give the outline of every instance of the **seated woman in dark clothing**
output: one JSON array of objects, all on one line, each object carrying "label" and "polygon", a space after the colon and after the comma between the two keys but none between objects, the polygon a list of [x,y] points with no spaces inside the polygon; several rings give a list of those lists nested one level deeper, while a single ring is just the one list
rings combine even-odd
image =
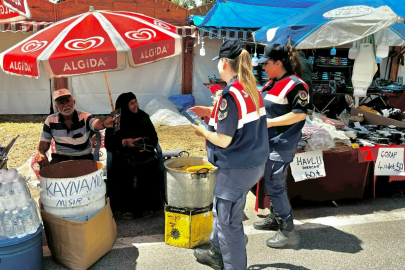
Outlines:
[{"label": "seated woman in dark clothing", "polygon": [[145,217],[151,217],[154,211],[161,209],[163,205],[161,197],[163,184],[163,173],[159,168],[159,161],[155,151],[158,140],[157,134],[148,114],[138,108],[138,103],[136,97],[132,92],[120,94],[116,102],[116,109],[121,108],[120,130],[114,133],[112,128],[106,129],[105,142],[105,146],[108,151],[112,152],[112,164],[107,177],[108,179],[107,192],[110,197],[111,205],[113,212],[121,211],[123,218],[128,219],[132,219],[134,214],[138,215],[142,214]]}]

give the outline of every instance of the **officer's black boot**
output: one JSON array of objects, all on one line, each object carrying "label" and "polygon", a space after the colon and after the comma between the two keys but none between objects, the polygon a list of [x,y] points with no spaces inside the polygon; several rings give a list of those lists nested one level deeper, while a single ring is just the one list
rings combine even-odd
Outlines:
[{"label": "officer's black boot", "polygon": [[280,227],[280,223],[275,214],[273,208],[271,204],[270,207],[270,213],[264,220],[259,222],[255,222],[253,225],[254,229],[261,230],[269,230],[278,231]]},{"label": "officer's black boot", "polygon": [[194,251],[194,255],[197,259],[198,262],[209,265],[210,266],[214,269],[216,270],[220,270],[224,269],[224,266],[222,256],[220,250],[211,245],[211,249],[202,249],[198,248]]},{"label": "officer's black boot", "polygon": [[300,241],[300,237],[299,235],[295,229],[292,218],[285,220],[281,220],[280,229],[273,237],[269,238],[266,242],[267,246],[274,248],[277,248],[287,246],[296,246],[298,245]]}]

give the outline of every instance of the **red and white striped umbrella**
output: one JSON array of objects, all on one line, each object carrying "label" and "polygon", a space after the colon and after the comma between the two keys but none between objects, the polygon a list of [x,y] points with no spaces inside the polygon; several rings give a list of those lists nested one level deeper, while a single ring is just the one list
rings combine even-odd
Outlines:
[{"label": "red and white striped umbrella", "polygon": [[42,63],[44,69],[49,77],[65,77],[100,72],[121,70],[125,68],[127,55],[129,66],[135,67],[154,62],[180,54],[181,50],[181,38],[177,34],[176,27],[156,19],[141,14],[129,12],[95,11],[91,6],[90,11],[84,14],[72,17],[56,23],[45,29],[33,35],[0,54],[0,65],[5,73],[39,78],[39,63]]}]

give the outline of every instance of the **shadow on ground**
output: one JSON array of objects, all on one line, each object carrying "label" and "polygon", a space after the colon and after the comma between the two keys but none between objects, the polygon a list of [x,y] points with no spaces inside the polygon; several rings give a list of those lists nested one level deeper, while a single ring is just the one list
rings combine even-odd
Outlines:
[{"label": "shadow on ground", "polygon": [[131,237],[144,236],[151,235],[164,234],[165,218],[163,209],[153,213],[155,214],[150,218],[136,217],[131,220],[125,220],[118,217],[114,216],[116,221],[117,227],[118,238],[127,237]]},{"label": "shadow on ground", "polygon": [[309,270],[311,269],[301,266],[297,266],[292,264],[284,263],[277,263],[273,264],[262,264],[252,265],[247,268],[247,270],[253,270],[276,269],[297,270]]},{"label": "shadow on ground", "polygon": [[321,224],[312,223],[313,229],[298,230],[301,238],[301,242],[298,249],[317,250],[325,250],[342,253],[348,253],[352,254],[357,253],[363,250],[361,246],[362,242],[359,238],[352,234],[342,231],[330,226],[326,226]]},{"label": "shadow on ground", "polygon": [[[113,270],[136,269],[136,261],[139,256],[139,250],[135,247],[126,248],[113,250],[112,250],[105,255],[98,261],[89,268],[89,270],[106,270],[104,269]],[[45,267],[44,270],[63,270],[67,269],[58,263],[51,257],[44,257],[44,263]]]},{"label": "shadow on ground", "polygon": [[360,215],[372,214],[381,211],[387,212],[405,208],[405,181],[395,182],[388,183],[388,179],[383,179],[377,180],[376,187],[376,198],[352,199],[337,200],[336,203],[339,206],[335,206],[332,201],[320,202],[307,201],[296,198],[292,199],[291,202],[295,219],[310,219],[329,216],[346,216],[355,214]]}]

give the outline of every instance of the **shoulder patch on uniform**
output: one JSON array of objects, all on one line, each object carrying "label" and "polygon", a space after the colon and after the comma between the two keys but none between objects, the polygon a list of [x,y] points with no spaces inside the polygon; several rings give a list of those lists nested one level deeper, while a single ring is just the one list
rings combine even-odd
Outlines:
[{"label": "shoulder patch on uniform", "polygon": [[221,110],[225,110],[227,107],[227,100],[223,98],[221,101],[219,108]]},{"label": "shoulder patch on uniform", "polygon": [[229,112],[220,112],[218,115],[218,120],[220,121],[226,118],[228,113]]},{"label": "shoulder patch on uniform", "polygon": [[305,107],[308,103],[307,100],[301,100],[299,101],[301,105],[301,106]]},{"label": "shoulder patch on uniform", "polygon": [[308,96],[307,92],[302,90],[302,91],[299,92],[299,98],[302,100],[307,100]]}]

